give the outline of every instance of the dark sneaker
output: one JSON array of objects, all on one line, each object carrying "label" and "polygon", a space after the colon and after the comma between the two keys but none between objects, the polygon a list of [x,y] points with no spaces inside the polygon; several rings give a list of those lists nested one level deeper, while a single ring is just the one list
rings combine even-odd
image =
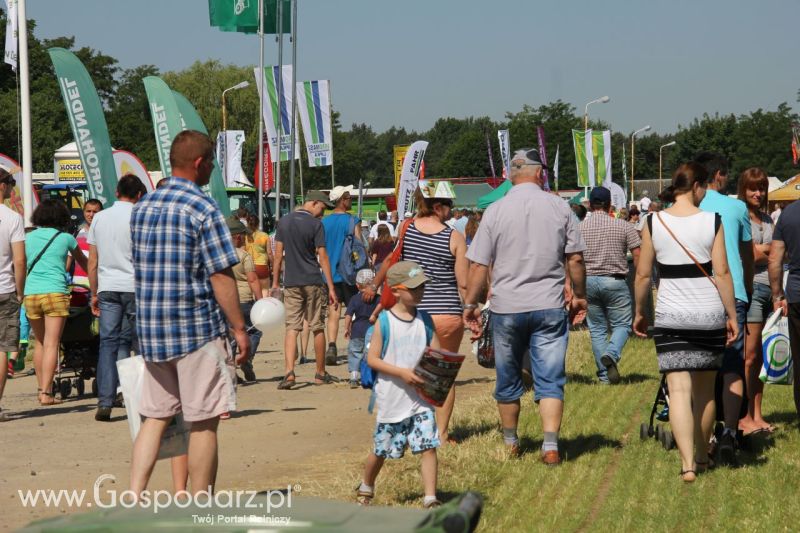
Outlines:
[{"label": "dark sneaker", "polygon": [[113,405],[113,407],[121,408],[125,408],[123,396],[121,393],[118,393],[115,398]]},{"label": "dark sneaker", "polygon": [[256,382],[256,376],[251,362],[247,362],[241,365],[241,369],[244,375],[244,380],[247,382]]},{"label": "dark sneaker", "polygon": [[110,421],[112,408],[110,407],[98,407],[95,416],[95,420],[98,421],[106,422]]},{"label": "dark sneaker", "polygon": [[603,355],[600,361],[605,367],[607,372],[608,380],[610,384],[618,384],[620,381],[620,375],[616,363],[612,357],[608,355]]},{"label": "dark sneaker", "polygon": [[360,383],[358,380],[352,379],[349,382],[350,388],[352,389],[356,389],[360,387]]},{"label": "dark sneaker", "polygon": [[329,366],[335,366],[339,363],[337,361],[338,356],[336,344],[329,344],[325,354],[325,364]]},{"label": "dark sneaker", "polygon": [[717,458],[717,464],[732,466],[737,466],[736,447],[736,441],[735,436],[728,432],[723,432],[717,444],[716,450]]}]

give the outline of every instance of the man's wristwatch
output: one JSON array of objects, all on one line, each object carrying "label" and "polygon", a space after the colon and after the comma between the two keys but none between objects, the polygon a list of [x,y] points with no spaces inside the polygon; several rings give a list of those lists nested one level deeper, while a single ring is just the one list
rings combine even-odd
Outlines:
[{"label": "man's wristwatch", "polygon": [[467,310],[472,309],[476,309],[478,308],[478,304],[472,303],[474,304],[464,304],[464,309]]}]

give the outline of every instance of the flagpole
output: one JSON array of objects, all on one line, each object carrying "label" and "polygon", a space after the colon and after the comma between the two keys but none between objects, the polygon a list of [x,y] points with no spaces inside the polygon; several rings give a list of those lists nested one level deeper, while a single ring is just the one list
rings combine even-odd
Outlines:
[{"label": "flagpole", "polygon": [[276,119],[277,125],[276,129],[277,133],[277,160],[275,178],[276,183],[275,188],[276,192],[275,205],[275,216],[276,224],[280,217],[281,172],[282,150],[282,140],[283,126],[282,121],[283,87],[283,26],[282,22],[283,12],[283,0],[278,0],[277,5],[277,16],[276,21],[278,36],[278,74],[276,77],[276,88],[277,108]]},{"label": "flagpole", "polygon": [[[303,170],[302,157],[302,149],[298,155],[299,176],[300,184],[300,195],[303,199],[305,197],[304,192]],[[291,206],[294,207],[294,204]]]},{"label": "flagpole", "polygon": [[296,92],[296,69],[297,47],[297,0],[292,0],[292,32],[291,36],[292,42],[292,82],[291,86],[292,96],[291,136],[290,161],[290,182],[289,186],[290,202],[290,209],[294,207],[295,203],[295,138],[297,137],[296,128],[297,97]]},{"label": "flagpole", "polygon": [[330,80],[328,81],[329,95],[329,115],[331,118],[331,137],[330,141],[331,151],[331,177],[332,189],[335,185],[334,157],[334,153],[333,138],[334,138],[333,129],[334,122],[332,112],[332,81]]},{"label": "flagpole", "polygon": [[18,35],[20,87],[22,141],[23,199],[23,208],[25,225],[30,227],[33,203],[32,164],[32,150],[30,106],[29,60],[28,55],[26,0],[19,0],[17,5],[18,13]]},{"label": "flagpole", "polygon": [[263,232],[264,228],[263,218],[264,216],[264,190],[263,186],[264,170],[264,155],[263,150],[264,128],[264,71],[264,8],[263,4],[264,0],[258,0],[259,18],[259,74],[262,78],[257,85],[259,94],[259,127],[258,150],[258,182],[256,185],[258,192],[258,211],[259,227]]}]

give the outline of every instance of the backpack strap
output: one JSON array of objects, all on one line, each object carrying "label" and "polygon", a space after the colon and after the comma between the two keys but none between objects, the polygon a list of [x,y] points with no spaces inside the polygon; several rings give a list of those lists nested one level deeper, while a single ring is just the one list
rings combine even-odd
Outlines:
[{"label": "backpack strap", "polygon": [[[382,347],[380,355],[380,359],[384,359],[388,347],[390,334],[390,326],[388,312],[389,311],[385,310],[379,314],[378,320],[382,339]],[[372,389],[368,406],[368,412],[372,414],[376,400],[375,385],[377,381],[378,373],[373,370],[375,383]]]},{"label": "backpack strap", "polygon": [[435,330],[432,318],[427,312],[421,310],[417,310],[425,326],[426,334],[426,340],[428,347],[431,344]]}]

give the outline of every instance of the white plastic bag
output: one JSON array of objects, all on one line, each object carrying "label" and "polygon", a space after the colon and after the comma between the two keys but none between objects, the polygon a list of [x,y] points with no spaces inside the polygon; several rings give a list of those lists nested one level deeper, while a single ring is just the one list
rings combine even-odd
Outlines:
[{"label": "white plastic bag", "polygon": [[781,310],[777,310],[770,315],[765,324],[762,334],[762,343],[763,363],[759,378],[763,382],[767,384],[793,384],[793,368],[789,337],[788,318],[782,316]]},{"label": "white plastic bag", "polygon": [[[134,442],[141,426],[141,417],[139,413],[139,407],[143,378],[145,370],[145,364],[142,356],[134,356],[117,361],[117,367],[121,391],[123,395],[132,441]],[[158,460],[186,454],[188,450],[188,424],[184,422],[182,415],[177,414],[167,428],[162,438],[158,456]]]}]

